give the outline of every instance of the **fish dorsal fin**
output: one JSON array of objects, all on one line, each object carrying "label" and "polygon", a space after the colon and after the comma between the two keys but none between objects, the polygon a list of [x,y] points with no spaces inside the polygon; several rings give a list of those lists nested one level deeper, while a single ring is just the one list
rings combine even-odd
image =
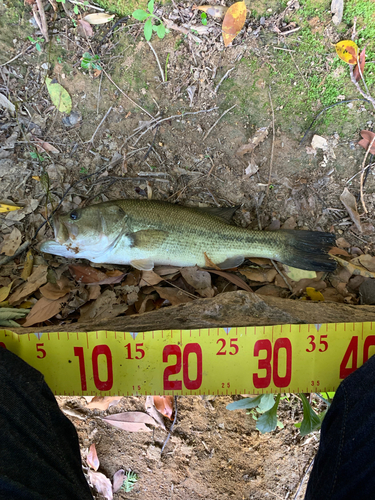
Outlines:
[{"label": "fish dorsal fin", "polygon": [[208,214],[219,218],[228,224],[231,223],[233,216],[236,211],[240,206],[237,206],[233,207],[204,207],[196,208],[197,211],[203,212]]},{"label": "fish dorsal fin", "polygon": [[158,248],[162,244],[168,236],[168,232],[160,230],[150,229],[146,229],[126,234],[126,236],[130,238],[132,242],[131,245],[132,248],[137,248],[146,250],[154,250]]},{"label": "fish dorsal fin", "polygon": [[130,265],[139,270],[146,271],[151,271],[154,267],[154,263],[152,260],[148,259],[136,259],[130,261]]}]

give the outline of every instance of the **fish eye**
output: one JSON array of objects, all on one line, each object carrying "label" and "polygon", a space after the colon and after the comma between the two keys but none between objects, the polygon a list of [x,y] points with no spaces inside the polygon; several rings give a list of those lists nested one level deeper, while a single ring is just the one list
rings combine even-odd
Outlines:
[{"label": "fish eye", "polygon": [[73,220],[77,220],[79,217],[78,211],[77,210],[73,210],[72,212],[71,210],[70,217]]}]

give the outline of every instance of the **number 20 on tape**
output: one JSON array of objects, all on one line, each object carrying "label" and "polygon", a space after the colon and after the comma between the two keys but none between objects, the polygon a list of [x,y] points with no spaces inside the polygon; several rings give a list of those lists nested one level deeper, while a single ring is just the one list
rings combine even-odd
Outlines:
[{"label": "number 20 on tape", "polygon": [[55,394],[85,395],[104,394],[108,395],[187,394],[226,394],[335,391],[341,380],[359,367],[375,352],[375,324],[369,323],[344,323],[338,324],[283,325],[264,327],[219,328],[195,330],[169,330],[137,333],[100,331],[96,332],[52,333],[18,335],[6,330],[0,330],[0,345],[10,350],[43,373],[48,384]]}]

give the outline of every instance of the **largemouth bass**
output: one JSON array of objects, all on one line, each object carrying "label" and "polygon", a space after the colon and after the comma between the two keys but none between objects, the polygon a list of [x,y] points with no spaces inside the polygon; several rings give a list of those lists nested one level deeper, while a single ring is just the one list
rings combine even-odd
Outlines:
[{"label": "largemouth bass", "polygon": [[327,252],[335,243],[335,236],[330,233],[300,230],[258,231],[249,230],[229,224],[235,208],[209,209],[190,208],[159,201],[125,200],[111,201],[73,210],[66,215],[53,217],[55,239],[44,242],[41,247],[41,251],[70,258],[83,258],[96,263],[129,264],[140,270],[152,270],[155,265],[193,266],[208,267],[210,261],[223,269],[237,267],[248,257],[262,257],[272,259],[300,269],[320,271],[333,271],[337,265]]}]

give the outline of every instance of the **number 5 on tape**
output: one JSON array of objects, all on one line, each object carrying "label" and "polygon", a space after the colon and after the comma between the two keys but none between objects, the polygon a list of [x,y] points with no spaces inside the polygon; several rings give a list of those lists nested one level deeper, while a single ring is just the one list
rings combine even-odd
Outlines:
[{"label": "number 5 on tape", "polygon": [[341,380],[354,371],[375,352],[375,329],[372,323],[345,323],[341,324],[303,325],[283,325],[264,327],[219,328],[195,330],[169,330],[149,332],[112,332],[108,331],[65,333],[51,333],[18,335],[6,330],[0,330],[0,345],[12,351],[44,374],[47,383],[55,394],[83,395],[218,394],[252,394],[287,392],[316,392],[335,391]]}]

